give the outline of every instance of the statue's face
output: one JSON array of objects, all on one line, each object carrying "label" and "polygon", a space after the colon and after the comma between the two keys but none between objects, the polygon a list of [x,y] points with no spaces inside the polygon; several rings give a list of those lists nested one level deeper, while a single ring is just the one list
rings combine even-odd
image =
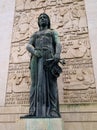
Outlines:
[{"label": "statue's face", "polygon": [[39,18],[39,22],[40,26],[48,26],[48,19],[46,15],[44,14],[42,14]]}]

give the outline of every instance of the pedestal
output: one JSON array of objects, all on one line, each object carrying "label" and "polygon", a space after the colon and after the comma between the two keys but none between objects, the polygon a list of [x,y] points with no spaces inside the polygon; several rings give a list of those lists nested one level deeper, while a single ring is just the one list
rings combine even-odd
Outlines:
[{"label": "pedestal", "polygon": [[60,118],[31,118],[27,119],[20,119],[18,122],[18,130],[64,130],[63,127],[62,119]]}]

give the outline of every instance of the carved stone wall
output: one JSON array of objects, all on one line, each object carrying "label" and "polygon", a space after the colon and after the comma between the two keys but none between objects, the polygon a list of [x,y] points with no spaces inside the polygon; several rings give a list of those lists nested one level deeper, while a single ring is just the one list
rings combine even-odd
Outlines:
[{"label": "carved stone wall", "polygon": [[11,48],[10,59],[8,77],[8,79],[6,97],[6,106],[15,105],[28,105],[29,103],[29,95],[30,85],[31,79],[30,81],[29,64],[30,57],[29,55],[25,48],[25,46],[28,42],[29,38],[34,32],[38,30],[37,19],[40,13],[44,12],[44,11],[50,16],[51,22],[51,27],[57,31],[61,40],[62,48],[61,58],[65,58],[66,62],[65,66],[63,68],[63,72],[59,80],[59,90],[60,104],[73,104],[92,103],[97,102],[96,86],[95,85],[93,70],[91,53],[91,49],[89,41],[88,30],[87,20],[86,16],[85,5],[83,0],[16,0],[15,16],[14,21],[13,32]]}]

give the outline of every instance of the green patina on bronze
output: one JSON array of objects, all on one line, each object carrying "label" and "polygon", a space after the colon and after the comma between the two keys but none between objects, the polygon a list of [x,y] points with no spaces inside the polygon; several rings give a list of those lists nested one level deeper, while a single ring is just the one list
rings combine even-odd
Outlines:
[{"label": "green patina on bronze", "polygon": [[50,29],[50,20],[48,15],[44,13],[42,15],[41,13],[38,19],[39,31],[35,32],[31,37],[29,42],[27,46],[27,50],[31,53],[30,65],[30,69],[32,82],[30,92],[30,103],[29,116],[34,117],[49,117],[54,118],[60,117],[59,106],[58,91],[57,82],[57,78],[60,74],[62,70],[58,64],[60,58],[61,48],[60,41],[57,32],[52,29]]}]

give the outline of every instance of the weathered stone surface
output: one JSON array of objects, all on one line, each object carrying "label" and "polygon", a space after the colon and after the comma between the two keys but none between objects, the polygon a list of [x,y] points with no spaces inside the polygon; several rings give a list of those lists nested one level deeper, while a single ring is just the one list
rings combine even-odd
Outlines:
[{"label": "weathered stone surface", "polygon": [[26,126],[26,129],[23,130],[64,130],[62,123],[62,122],[61,118],[56,118],[48,119],[44,118],[46,119],[39,118],[35,118],[37,119],[22,119],[19,121],[18,121],[20,126]]},{"label": "weathered stone surface", "polygon": [[[62,130],[88,130],[86,129],[91,130],[95,130],[97,129],[96,125],[97,119],[97,104],[78,105],[74,105],[76,104],[72,105],[61,105],[60,108],[62,116],[62,119],[64,123],[64,129]],[[12,107],[0,107],[0,128],[2,128],[2,130],[13,130],[14,127],[14,130],[21,130],[21,129],[25,130],[26,125],[25,120],[20,120],[20,116],[22,116],[28,113],[28,111],[29,107],[25,106],[18,106],[14,107],[10,106]]]},{"label": "weathered stone surface", "polygon": [[4,106],[5,102],[6,86],[7,82],[8,70],[9,60],[10,50],[11,40],[12,30],[13,24],[14,12],[15,4],[15,0],[8,0],[10,1],[1,0],[0,3],[0,44],[1,42],[0,47],[0,106]]},{"label": "weathered stone surface", "polygon": [[16,10],[23,10],[24,8],[24,4],[25,0],[16,0]]},{"label": "weathered stone surface", "polygon": [[64,130],[97,130],[97,123],[96,125],[97,122],[66,122],[64,125]]},{"label": "weathered stone surface", "polygon": [[[83,0],[80,1],[76,0],[66,0],[68,1],[56,0],[58,1],[53,0],[29,1],[31,0],[21,1],[17,0],[16,3],[16,7],[14,24],[13,29],[12,43],[11,50],[10,63],[9,67],[8,82],[6,98],[6,105],[19,104],[26,104],[30,102],[27,102],[28,99],[24,102],[25,99],[24,96],[20,96],[23,100],[21,102],[19,98],[19,102],[16,97],[17,93],[21,92],[21,94],[19,95],[28,95],[29,90],[30,86],[30,76],[28,67],[29,63],[29,58],[30,58],[25,48],[26,43],[28,43],[29,38],[34,32],[38,30],[37,19],[40,13],[44,12],[44,10],[50,16],[52,28],[56,29],[58,31],[62,46],[62,49],[61,58],[65,58],[66,62],[66,64],[63,68],[63,72],[59,80],[62,83],[59,83],[59,91],[60,103],[63,104],[73,104],[97,102],[96,88],[95,84],[93,68],[91,53],[91,48],[89,40],[88,27],[85,6],[85,4]],[[26,72],[23,71],[26,70]]]},{"label": "weathered stone surface", "polygon": [[92,58],[93,62],[94,73],[95,75],[96,88],[97,90],[97,55],[96,57],[97,49],[97,41],[96,43],[97,39],[97,19],[96,14],[97,16],[97,10],[96,6],[97,2],[96,0],[90,1],[92,0],[85,0],[86,10],[87,17],[88,21],[89,35],[89,37],[91,45]]}]

